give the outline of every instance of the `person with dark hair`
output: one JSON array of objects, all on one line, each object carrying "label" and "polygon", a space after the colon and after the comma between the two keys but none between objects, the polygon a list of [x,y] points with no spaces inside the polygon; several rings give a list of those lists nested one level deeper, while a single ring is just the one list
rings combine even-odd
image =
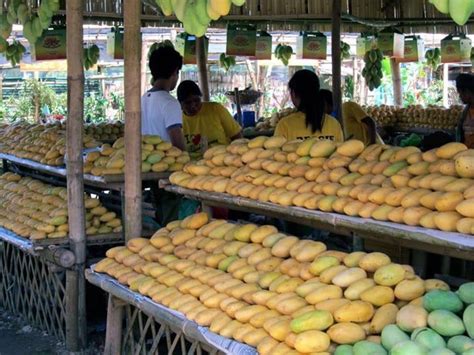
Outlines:
[{"label": "person with dark hair", "polygon": [[185,151],[185,146],[182,128],[182,120],[181,109],[179,103],[169,92],[176,88],[183,61],[182,57],[173,47],[164,46],[158,48],[152,52],[149,61],[149,65],[153,80],[153,87],[142,96],[142,117],[141,115],[142,127],[141,131],[143,135],[159,135],[163,140],[171,142],[174,146]]},{"label": "person with dark hair", "polygon": [[[342,104],[342,113],[343,127],[345,139],[356,139],[362,141],[367,146],[374,143],[383,144],[383,140],[377,133],[376,123],[357,103],[349,101]],[[326,113],[331,115],[333,111],[333,99],[331,90],[322,89],[320,92],[325,103]]]},{"label": "person with dark hair", "polygon": [[289,88],[292,101],[298,112],[292,114],[281,119],[276,127],[274,136],[283,136],[289,140],[300,139],[304,139],[312,137],[340,142],[344,140],[343,132],[338,120],[326,113],[325,104],[320,93],[320,84],[318,76],[313,72],[309,70],[300,70],[295,73],[289,82]]},{"label": "person with dark hair", "polygon": [[466,107],[461,116],[456,129],[456,140],[465,144],[470,148],[474,148],[474,74],[459,74],[456,80],[456,87],[461,100]]},{"label": "person with dark hair", "polygon": [[208,146],[219,144],[226,145],[232,141],[241,137],[241,127],[232,117],[225,107],[218,103],[202,101],[202,93],[199,87],[194,81],[187,80],[180,83],[177,90],[177,96],[183,112],[183,128],[187,149],[190,153],[199,151],[204,140],[206,141]]},{"label": "person with dark hair", "polygon": [[[141,121],[142,125],[141,130],[142,135],[159,135],[163,140],[171,142],[174,146],[182,150],[185,150],[184,138],[182,128],[182,116],[180,103],[169,93],[176,88],[183,61],[182,56],[172,47],[164,46],[158,48],[151,53],[149,61],[149,66],[151,71],[153,87],[142,96],[141,105],[142,112],[141,117]],[[176,195],[159,188],[157,183],[144,182],[144,187],[151,188],[151,194],[152,202],[155,208],[156,221],[162,226],[174,220],[178,219],[181,199]]]}]

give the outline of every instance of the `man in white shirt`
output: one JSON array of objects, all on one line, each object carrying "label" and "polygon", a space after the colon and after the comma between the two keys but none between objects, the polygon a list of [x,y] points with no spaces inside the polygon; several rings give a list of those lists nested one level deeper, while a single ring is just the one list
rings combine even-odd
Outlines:
[{"label": "man in white shirt", "polygon": [[[142,129],[142,135],[159,135],[163,140],[171,142],[174,146],[184,151],[185,149],[185,142],[182,127],[182,112],[181,107],[177,99],[170,95],[170,91],[175,90],[183,62],[183,57],[172,47],[164,46],[156,49],[150,56],[149,65],[153,78],[153,87],[142,96],[141,105],[142,113],[141,117]],[[172,221],[178,219],[179,214],[180,198],[176,195],[158,188],[157,181],[144,183],[144,186],[151,188],[152,201],[155,208],[156,219],[159,224],[163,226]]]},{"label": "man in white shirt", "polygon": [[181,107],[177,99],[170,95],[170,91],[175,90],[183,62],[182,56],[173,48],[168,46],[163,46],[152,52],[149,61],[149,65],[153,79],[153,87],[142,96],[142,135],[159,135],[164,141],[169,141],[176,147],[185,151],[185,143],[182,128],[182,112]]}]

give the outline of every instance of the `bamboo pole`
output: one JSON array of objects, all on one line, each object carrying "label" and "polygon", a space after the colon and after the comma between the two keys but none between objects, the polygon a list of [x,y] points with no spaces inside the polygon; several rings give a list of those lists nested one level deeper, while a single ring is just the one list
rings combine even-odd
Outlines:
[{"label": "bamboo pole", "polygon": [[402,87],[400,69],[400,65],[398,61],[394,58],[390,59],[392,74],[392,78],[394,94],[394,102],[395,106],[400,107],[404,106],[403,105]]},{"label": "bamboo pole", "polygon": [[[69,275],[69,284],[66,290],[67,310],[67,318],[72,318],[69,324],[73,326],[67,334],[67,346],[69,351],[76,352],[82,349],[85,345],[86,328],[85,317],[86,311],[85,307],[84,272],[86,256],[86,243],[84,205],[83,162],[82,152],[83,148],[83,119],[84,97],[84,75],[82,54],[83,50],[83,0],[70,0],[66,2],[67,28],[68,111],[66,148],[67,184],[69,237],[71,248],[75,255],[76,261],[76,269],[72,272],[77,275]],[[71,324],[77,322],[76,327]]]},{"label": "bamboo pole", "polygon": [[147,77],[148,57],[148,43],[144,42],[143,44],[142,42],[141,54],[142,58],[141,59],[141,95],[142,95],[146,92],[148,87],[149,87],[149,83],[147,83]]},{"label": "bamboo pole", "polygon": [[124,4],[124,44],[125,120],[125,214],[124,218],[125,226],[125,237],[127,241],[142,234],[142,212],[141,208],[142,196],[141,167],[141,56],[141,25],[140,21],[141,11],[141,0],[126,0]]},{"label": "bamboo pole", "polygon": [[123,319],[124,309],[123,305],[118,302],[119,300],[111,294],[109,294],[108,302],[107,317],[106,338],[104,350],[104,355],[121,355],[122,330],[122,325]]},{"label": "bamboo pole", "polygon": [[205,37],[196,37],[196,52],[197,62],[199,74],[199,81],[202,93],[203,93],[203,101],[210,101],[209,82],[208,76],[207,61],[206,44]]},{"label": "bamboo pole", "polygon": [[333,0],[332,29],[332,76],[333,96],[334,106],[337,118],[341,121],[342,94],[341,81],[341,64],[342,66],[341,55],[341,0]]}]

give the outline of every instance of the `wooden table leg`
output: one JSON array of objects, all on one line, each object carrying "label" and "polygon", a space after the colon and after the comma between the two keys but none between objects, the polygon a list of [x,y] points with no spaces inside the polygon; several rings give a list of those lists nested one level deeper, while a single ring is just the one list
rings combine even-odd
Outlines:
[{"label": "wooden table leg", "polygon": [[426,274],[427,258],[427,253],[423,251],[417,250],[412,250],[412,259],[411,263],[413,266],[416,272],[416,274],[423,278],[424,278]]},{"label": "wooden table leg", "polygon": [[121,355],[122,338],[122,334],[124,306],[123,302],[111,295],[109,295],[108,304],[107,314],[106,335],[105,345],[104,352],[105,355]]},{"label": "wooden table leg", "polygon": [[363,238],[362,238],[356,234],[353,234],[353,251],[363,251],[364,249],[364,242]]}]

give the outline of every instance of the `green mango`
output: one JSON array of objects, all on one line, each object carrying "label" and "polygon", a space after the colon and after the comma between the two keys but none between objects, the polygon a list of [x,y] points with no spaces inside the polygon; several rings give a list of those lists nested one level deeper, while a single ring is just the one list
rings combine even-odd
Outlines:
[{"label": "green mango", "polygon": [[448,348],[456,353],[462,353],[468,350],[473,349],[474,349],[474,340],[466,336],[462,335],[458,335],[453,337],[448,340],[447,346]]},{"label": "green mango", "polygon": [[423,300],[423,305],[425,309],[429,312],[436,310],[445,310],[450,311],[455,313],[461,311],[464,307],[464,306],[459,296],[455,293],[451,291],[439,290],[434,290],[424,295]]},{"label": "green mango", "polygon": [[449,0],[449,13],[453,20],[460,26],[465,25],[473,11],[473,0]]},{"label": "green mango", "polygon": [[469,337],[474,338],[474,304],[470,304],[464,311],[463,316],[463,321]]},{"label": "green mango", "polygon": [[443,336],[451,336],[460,335],[465,332],[465,328],[462,320],[455,314],[449,311],[445,310],[435,310],[428,315],[428,325],[434,330],[438,333]]},{"label": "green mango", "polygon": [[438,11],[444,14],[448,14],[449,12],[449,0],[429,0],[429,2],[435,6]]},{"label": "green mango", "polygon": [[353,348],[351,345],[339,345],[334,353],[334,355],[354,355]]},{"label": "green mango", "polygon": [[433,330],[426,327],[422,327],[424,328],[419,328],[415,329],[411,336],[411,340],[429,349],[442,348],[446,347],[446,343],[444,339],[437,333]]},{"label": "green mango", "polygon": [[391,350],[396,344],[401,343],[410,339],[408,335],[404,332],[396,325],[387,325],[382,331],[381,336],[381,342],[385,349]]},{"label": "green mango", "polygon": [[462,301],[467,304],[471,304],[474,303],[474,282],[467,282],[469,283],[465,283],[459,287],[458,294]]},{"label": "green mango", "polygon": [[356,355],[387,355],[387,352],[382,345],[378,344],[368,341],[361,341],[356,343],[353,347],[353,354]]},{"label": "green mango", "polygon": [[428,353],[427,349],[421,345],[415,342],[411,341],[408,341],[410,340],[399,343],[397,343],[390,351],[390,355],[427,355]]}]

